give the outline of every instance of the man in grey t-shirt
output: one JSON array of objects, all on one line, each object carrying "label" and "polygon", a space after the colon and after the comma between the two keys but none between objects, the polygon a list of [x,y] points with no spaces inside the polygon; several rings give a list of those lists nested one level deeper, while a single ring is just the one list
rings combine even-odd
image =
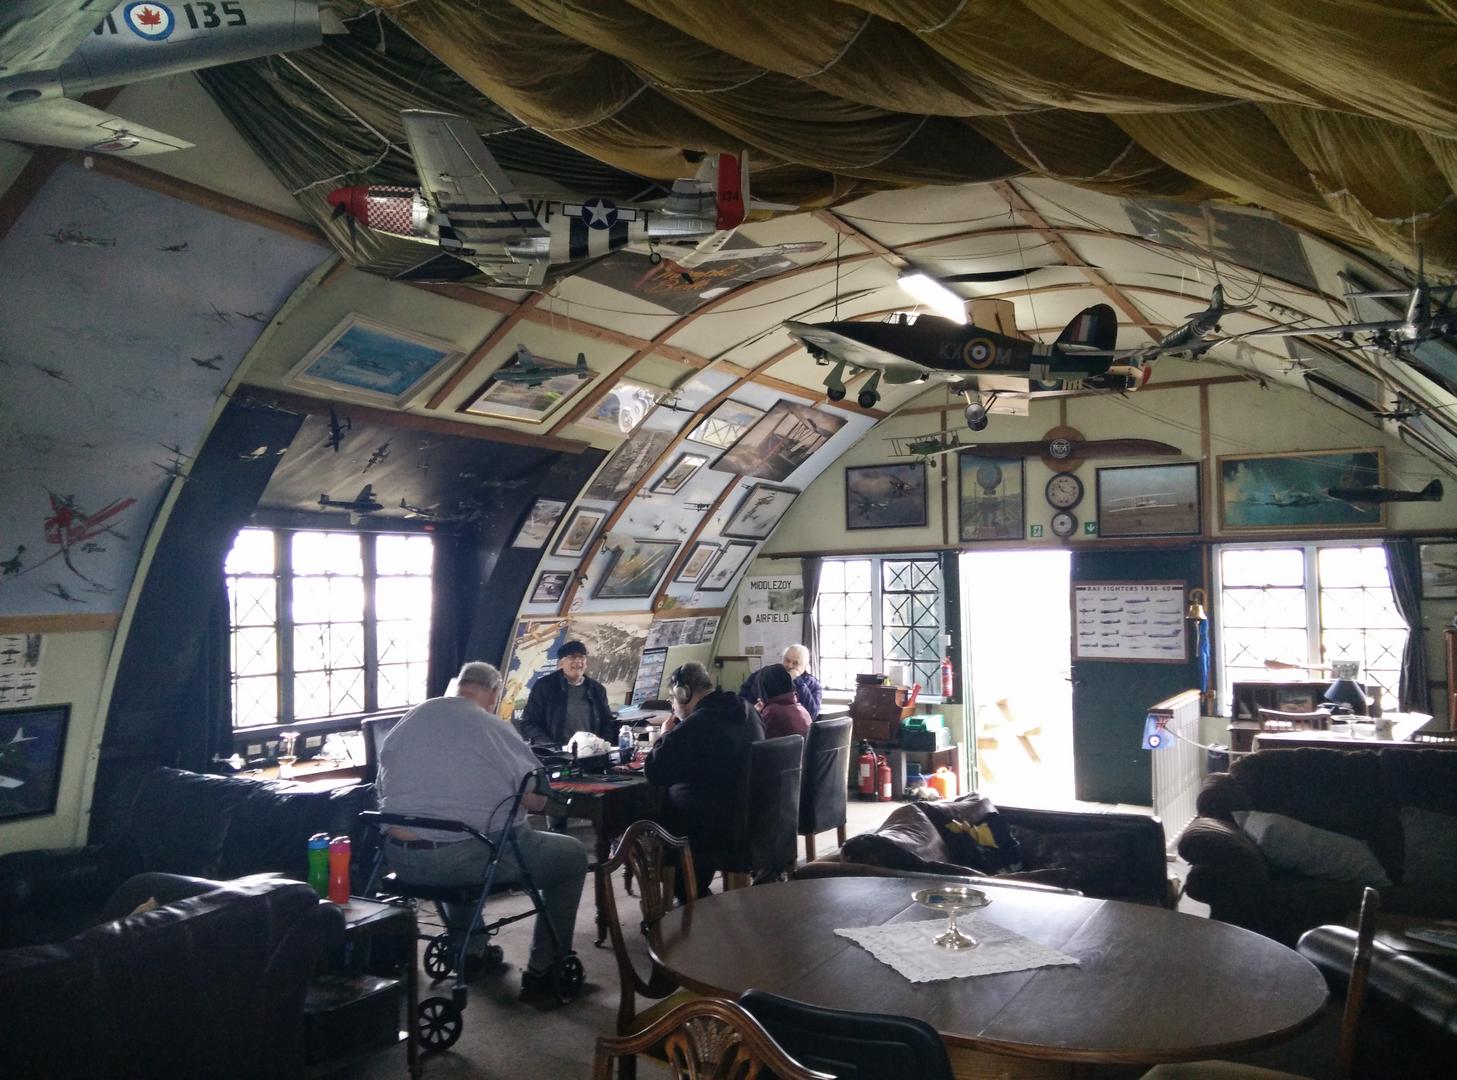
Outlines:
[{"label": "man in grey t-shirt", "polygon": [[[474,661],[461,668],[456,696],[429,699],[408,712],[390,732],[380,748],[376,789],[382,811],[457,819],[493,837],[507,824],[504,814],[523,777],[540,766],[538,760],[512,726],[494,714],[502,686],[501,674],[491,665]],[[557,931],[560,948],[554,948],[546,923],[538,914],[527,968],[523,974],[522,1001],[545,1001],[551,996],[550,968],[570,947],[588,861],[584,845],[570,836],[540,832],[527,825],[525,810],[541,811],[546,801],[538,794],[527,794],[512,826],[523,864],[543,896],[545,914]],[[385,859],[404,881],[422,884],[482,884],[489,853],[484,843],[459,833],[424,829],[409,830],[394,826],[385,833]],[[524,870],[508,844],[497,867],[496,882],[521,882]],[[474,910],[451,905],[446,910],[452,933],[465,933]]]}]

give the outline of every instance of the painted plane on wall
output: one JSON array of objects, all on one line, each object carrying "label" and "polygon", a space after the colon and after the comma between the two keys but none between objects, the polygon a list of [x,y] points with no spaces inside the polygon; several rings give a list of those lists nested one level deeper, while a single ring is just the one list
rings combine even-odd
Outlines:
[{"label": "painted plane on wall", "polygon": [[53,0],[14,0],[19,5],[37,8],[30,18],[54,32],[42,41],[29,41],[20,33],[0,59],[0,139],[125,156],[137,156],[190,148],[192,143],[109,114],[75,99],[91,91],[319,45],[323,35],[319,5],[313,0],[214,0],[180,3],[92,0],[73,3],[74,12],[56,14]]},{"label": "painted plane on wall", "polygon": [[675,180],[664,206],[654,209],[622,205],[598,196],[578,202],[529,201],[517,192],[472,126],[461,116],[408,109],[400,114],[420,182],[420,189],[391,186],[359,185],[337,188],[327,195],[336,216],[381,232],[438,245],[442,251],[469,262],[500,284],[521,287],[541,286],[550,267],[601,256],[632,244],[678,243],[703,238],[719,247],[744,220],[748,210],[739,158],[726,153],[705,159],[696,177]]},{"label": "painted plane on wall", "polygon": [[321,495],[318,501],[319,508],[344,510],[348,512],[351,524],[357,524],[362,516],[382,510],[384,505],[376,498],[372,485],[366,484],[352,501],[332,499],[326,493]]},{"label": "painted plane on wall", "polygon": [[861,408],[872,408],[878,401],[880,380],[893,384],[945,381],[967,396],[966,422],[973,431],[985,430],[989,419],[987,402],[976,387],[975,377],[985,374],[1027,380],[1047,388],[1071,381],[1091,388],[1132,391],[1148,381],[1150,361],[1169,354],[1198,355],[1226,339],[1211,338],[1223,314],[1242,309],[1225,306],[1222,288],[1216,286],[1209,306],[1154,344],[1121,350],[1116,347],[1117,317],[1113,307],[1103,303],[1083,309],[1050,346],[934,316],[896,316],[892,321],[877,323],[842,321],[820,324],[785,322],[786,329],[816,360],[835,365],[824,382],[828,399],[839,402],[847,394],[844,380],[847,369],[875,372],[856,398]]}]

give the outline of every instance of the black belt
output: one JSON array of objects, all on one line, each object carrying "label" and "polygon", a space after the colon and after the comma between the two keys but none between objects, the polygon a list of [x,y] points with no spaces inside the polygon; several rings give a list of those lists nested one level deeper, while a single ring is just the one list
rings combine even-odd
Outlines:
[{"label": "black belt", "polygon": [[435,841],[423,839],[405,840],[387,834],[386,841],[409,850],[432,850],[448,846],[459,841]]}]

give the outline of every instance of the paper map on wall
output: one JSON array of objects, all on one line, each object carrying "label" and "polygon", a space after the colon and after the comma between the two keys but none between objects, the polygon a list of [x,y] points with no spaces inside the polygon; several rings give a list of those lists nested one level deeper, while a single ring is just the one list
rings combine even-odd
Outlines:
[{"label": "paper map on wall", "polygon": [[689,645],[710,644],[717,635],[719,616],[705,616],[704,617],[658,620],[654,621],[649,631],[646,643],[647,648]]},{"label": "paper map on wall", "polygon": [[38,690],[44,637],[40,634],[0,635],[0,707],[29,704],[35,701]]},{"label": "paper map on wall", "polygon": [[1185,632],[1184,585],[1180,582],[1107,582],[1074,584],[1074,615],[1076,622],[1074,659],[1127,660],[1182,663],[1188,659]]}]

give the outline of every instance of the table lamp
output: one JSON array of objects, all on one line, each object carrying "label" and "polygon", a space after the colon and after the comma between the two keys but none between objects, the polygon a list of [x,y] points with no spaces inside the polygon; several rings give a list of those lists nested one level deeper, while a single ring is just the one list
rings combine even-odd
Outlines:
[{"label": "table lamp", "polygon": [[1323,700],[1333,707],[1333,711],[1340,713],[1365,713],[1373,700],[1355,680],[1359,668],[1357,663],[1336,661],[1331,665],[1334,679],[1323,695]]}]

